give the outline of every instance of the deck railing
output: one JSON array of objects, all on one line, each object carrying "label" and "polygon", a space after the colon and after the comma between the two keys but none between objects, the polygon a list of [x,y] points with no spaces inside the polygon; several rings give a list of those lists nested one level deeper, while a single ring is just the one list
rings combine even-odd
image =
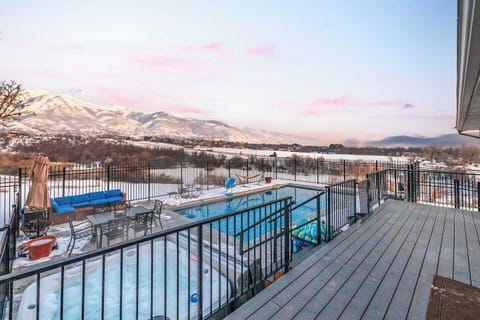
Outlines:
[{"label": "deck railing", "polygon": [[[205,190],[215,187],[222,186],[226,177],[249,177],[248,182],[259,182],[264,177],[321,184],[330,184],[353,179],[362,179],[368,173],[383,169],[406,169],[409,162],[399,161],[332,160],[320,158],[309,158],[249,157],[228,159],[223,162],[208,160],[191,163],[184,162],[172,163],[156,163],[102,164],[94,166],[52,166],[49,170],[48,188],[51,197],[59,197],[113,189],[120,189],[127,194],[127,199],[133,201],[143,200],[170,195],[182,190],[185,185],[196,185]],[[17,174],[0,175],[0,226],[8,224],[10,217],[10,208],[15,202],[17,193],[20,197],[19,207],[22,209],[30,187],[29,172],[28,168],[19,168]]]},{"label": "deck railing", "polygon": [[348,224],[354,224],[357,220],[357,181],[353,179],[350,180],[331,185],[325,187],[326,191],[326,236],[328,241],[330,241],[337,231],[344,226]]},{"label": "deck railing", "polygon": [[[280,223],[274,227],[267,223],[269,218],[279,219],[285,222],[290,220],[291,197],[285,197],[243,210],[206,219],[124,242],[83,254],[42,264],[17,272],[0,276],[1,304],[6,306],[6,318],[50,319],[50,313],[58,315],[58,319],[89,318],[110,318],[127,319],[134,318],[153,319],[157,316],[165,316],[171,319],[179,317],[194,317],[200,319],[224,312],[238,299],[262,286],[264,281],[278,271],[287,271],[290,260],[289,235]],[[18,307],[14,302],[14,296],[22,292],[22,301]],[[247,248],[240,254],[239,243]],[[240,232],[242,236],[233,236]]]},{"label": "deck railing", "polygon": [[367,175],[367,182],[368,206],[369,210],[378,205],[386,198],[392,198],[412,202],[456,208],[472,211],[480,211],[480,175],[467,173],[425,170],[420,170],[410,165],[407,170],[393,169],[389,169],[376,172]]}]

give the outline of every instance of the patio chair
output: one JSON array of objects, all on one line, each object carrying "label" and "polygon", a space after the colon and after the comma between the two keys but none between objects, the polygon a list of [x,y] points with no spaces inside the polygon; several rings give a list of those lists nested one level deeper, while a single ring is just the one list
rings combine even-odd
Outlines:
[{"label": "patio chair", "polygon": [[90,242],[94,242],[96,239],[96,234],[90,221],[85,221],[78,223],[74,224],[74,222],[71,217],[67,217],[70,227],[71,235],[70,240],[67,247],[66,252],[70,252],[68,256],[70,256],[75,246],[76,240],[88,237],[91,237]]},{"label": "patio chair", "polygon": [[121,239],[121,241],[128,240],[128,228],[130,224],[130,218],[126,216],[121,218],[112,220],[107,223],[100,225],[100,235],[99,246],[102,247],[103,237],[107,237],[107,246],[109,246],[111,241]]},{"label": "patio chair", "polygon": [[154,211],[149,211],[151,212],[141,213],[143,214],[138,214],[134,217],[130,218],[132,223],[129,227],[129,228],[133,230],[134,234],[135,238],[138,232],[143,232],[143,236],[150,232],[151,234],[152,230],[152,226],[153,222]]},{"label": "patio chair", "polygon": [[153,218],[156,226],[157,224],[157,219],[160,226],[163,231],[163,227],[161,219],[161,215],[163,206],[163,202],[159,200],[155,200],[153,211]]}]

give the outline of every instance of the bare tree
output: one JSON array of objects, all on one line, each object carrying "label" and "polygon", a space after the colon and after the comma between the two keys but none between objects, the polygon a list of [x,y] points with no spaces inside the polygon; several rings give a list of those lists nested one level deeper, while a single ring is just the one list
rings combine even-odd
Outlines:
[{"label": "bare tree", "polygon": [[480,159],[480,150],[477,146],[471,145],[463,145],[460,149],[460,154],[463,160],[467,163],[472,163],[470,164],[477,163]]},{"label": "bare tree", "polygon": [[10,122],[15,120],[23,114],[25,106],[25,102],[23,99],[23,90],[20,84],[19,84],[14,81],[7,82],[3,80],[0,84],[0,126],[6,126]]},{"label": "bare tree", "polygon": [[431,162],[433,162],[435,159],[437,155],[441,150],[440,146],[432,145],[425,149],[428,157]]}]

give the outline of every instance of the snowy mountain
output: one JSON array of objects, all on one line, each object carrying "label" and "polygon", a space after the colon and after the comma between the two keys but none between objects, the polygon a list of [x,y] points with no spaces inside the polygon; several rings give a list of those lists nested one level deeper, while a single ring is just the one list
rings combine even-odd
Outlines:
[{"label": "snowy mountain", "polygon": [[256,143],[295,143],[308,141],[308,139],[285,134],[247,128],[237,128],[216,120],[205,120],[186,118],[161,111],[152,113],[142,113],[123,106],[102,106],[82,101],[67,95],[53,95],[46,92],[35,90],[25,91],[25,97],[29,112],[11,125],[9,129],[36,135],[55,134],[66,134],[86,136],[111,135],[136,137],[151,136],[178,138],[198,138],[203,139],[237,141]]},{"label": "snowy mountain", "polygon": [[380,140],[376,141],[369,141],[364,145],[379,147],[424,147],[432,145],[435,145],[443,147],[458,147],[464,145],[478,145],[478,139],[473,138],[456,134],[447,134],[434,137],[403,136],[396,136],[386,137]]}]

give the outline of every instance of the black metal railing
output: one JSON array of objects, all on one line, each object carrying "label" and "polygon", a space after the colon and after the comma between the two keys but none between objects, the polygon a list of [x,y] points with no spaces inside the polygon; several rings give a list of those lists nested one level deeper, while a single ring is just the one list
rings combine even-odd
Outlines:
[{"label": "black metal railing", "polygon": [[353,179],[350,180],[331,185],[325,187],[326,191],[326,235],[327,241],[330,241],[339,231],[342,227],[348,224],[354,224],[357,220],[357,181]]},{"label": "black metal railing", "polygon": [[[165,316],[171,319],[193,317],[200,319],[228,312],[228,307],[238,299],[262,286],[264,281],[278,271],[287,271],[291,257],[289,245],[290,240],[286,222],[290,220],[291,197],[286,197],[243,210],[184,225],[72,257],[45,263],[17,272],[0,276],[0,288],[4,288],[5,295],[0,303],[7,306],[6,318],[45,319],[54,314],[60,319],[87,318],[134,318],[153,319],[157,316]],[[284,220],[284,225],[268,226],[268,218]],[[13,300],[14,293],[23,295],[18,309]],[[248,229],[241,237],[233,235]],[[240,255],[240,241],[244,247]]]},{"label": "black metal railing", "polygon": [[[177,162],[140,164],[136,163],[122,164],[98,164],[91,166],[82,165],[72,166],[52,166],[49,170],[48,188],[51,197],[59,197],[113,189],[121,189],[130,201],[145,200],[170,195],[183,189],[184,185],[195,185],[205,190],[215,187],[222,186],[226,177],[249,177],[248,182],[260,182],[265,177],[295,181],[309,182],[321,184],[330,184],[353,179],[363,179],[365,174],[385,169],[405,170],[410,163],[402,161],[329,160],[321,158],[295,157],[290,158],[268,157],[250,157],[243,158],[236,157],[222,161],[204,160],[198,159],[194,162]],[[16,175],[0,175],[0,226],[8,224],[10,211],[18,193],[20,197],[19,208],[23,208],[25,200],[30,187],[29,170],[21,167]]]},{"label": "black metal railing", "polygon": [[418,167],[410,166],[406,170],[394,169],[389,169],[376,172],[367,175],[368,205],[369,210],[378,205],[387,198],[391,198],[399,200],[456,208],[473,211],[480,211],[480,175],[467,173],[425,170],[419,170]]},{"label": "black metal railing", "polygon": [[[18,209],[18,196],[17,198],[16,204],[12,205],[10,219],[9,223],[1,228],[0,229],[0,276],[8,274],[11,272],[13,266],[13,262],[16,256],[16,239],[18,235],[19,214]],[[4,313],[6,305],[7,298],[9,295],[9,286],[6,284],[0,284],[0,319],[4,319]]]},{"label": "black metal railing", "polygon": [[308,235],[310,243],[319,244],[324,240],[328,240],[324,237],[322,240],[322,232],[321,228],[322,222],[322,216],[325,216],[325,208],[321,206],[325,204],[325,191],[321,191],[316,195],[300,203],[296,203],[292,204],[291,214],[293,214],[295,210],[297,210],[308,204],[312,202],[315,204],[315,211],[309,217],[304,219],[298,222],[294,225],[292,224],[290,228],[291,238],[292,240],[291,247],[294,248],[294,253],[300,250],[302,246],[296,245],[297,240],[301,245],[305,240],[305,235],[303,238],[299,236],[299,233],[303,231],[308,225],[316,229],[315,233],[310,232],[310,235]]}]

